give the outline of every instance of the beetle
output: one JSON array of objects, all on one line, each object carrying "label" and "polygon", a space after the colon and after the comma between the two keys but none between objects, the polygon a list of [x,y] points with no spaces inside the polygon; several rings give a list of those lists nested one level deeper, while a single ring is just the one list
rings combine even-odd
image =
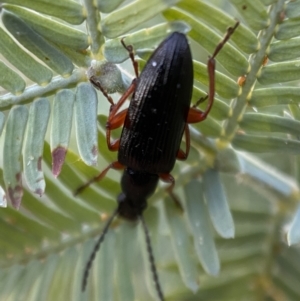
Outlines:
[{"label": "beetle", "polygon": [[[124,170],[121,180],[121,187],[122,191],[117,198],[118,206],[107,222],[86,266],[83,279],[82,290],[86,287],[89,270],[108,229],[116,215],[131,221],[141,220],[144,229],[152,272],[157,292],[160,300],[164,300],[156,269],[148,230],[143,217],[143,212],[147,206],[147,199],[155,192],[159,179],[170,184],[166,189],[177,205],[181,207],[180,203],[173,192],[175,181],[170,173],[177,159],[184,160],[188,157],[190,146],[189,124],[203,121],[207,116],[212,108],[215,91],[215,57],[239,25],[238,21],[234,26],[229,28],[224,38],[217,46],[213,54],[208,60],[209,88],[207,108],[203,112],[196,107],[203,99],[198,100],[191,108],[191,102],[193,86],[193,68],[192,57],[188,41],[184,34],[177,32],[171,34],[156,48],[139,76],[137,62],[134,58],[133,46],[125,44],[122,38],[121,43],[126,49],[133,64],[136,77],[127,90],[115,105],[112,99],[105,91],[95,77],[90,78],[91,83],[105,95],[111,105],[106,127],[106,137],[108,148],[112,151],[118,151],[118,160],[113,162],[98,175],[79,188],[76,193],[80,192],[92,183],[101,180],[110,169]],[[111,140],[111,131],[123,126],[120,138],[116,140]],[[121,110],[122,106],[131,94],[132,96],[128,109]],[[185,135],[186,146],[185,150],[180,148],[183,135]]]}]

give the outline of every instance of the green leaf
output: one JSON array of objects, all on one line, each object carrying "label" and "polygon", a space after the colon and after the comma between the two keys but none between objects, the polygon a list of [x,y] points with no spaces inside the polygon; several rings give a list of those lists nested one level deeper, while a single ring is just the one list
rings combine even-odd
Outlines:
[{"label": "green leaf", "polygon": [[300,122],[292,119],[268,114],[252,113],[248,113],[244,115],[243,119],[240,124],[243,130],[247,132],[252,132],[261,134],[269,132],[273,133],[277,132],[288,133],[294,135],[300,135]]},{"label": "green leaf", "polygon": [[290,231],[289,229],[287,240],[288,238],[288,244],[291,245],[298,243],[300,239],[299,227],[300,223],[300,211],[299,206],[298,208],[295,215],[291,225]]},{"label": "green leaf", "polygon": [[52,72],[47,68],[42,65],[35,60],[16,44],[13,40],[4,30],[0,28],[0,53],[26,76],[33,81],[34,81],[41,85],[45,85],[49,83],[52,77]]},{"label": "green leaf", "polygon": [[[206,272],[212,275],[217,275],[220,269],[220,265],[218,256],[214,241],[212,232],[210,228],[210,223],[208,217],[207,210],[204,202],[203,191],[203,185],[198,181],[193,180],[189,183],[186,188],[185,192],[187,200],[186,202],[189,225],[191,228],[192,233],[195,247],[197,255],[203,266]],[[196,201],[195,196],[198,196]]]},{"label": "green leaf", "polygon": [[[233,24],[237,21],[233,17],[218,8],[211,5],[202,1],[196,0],[186,0],[178,3],[178,7],[193,15],[197,20],[202,19],[211,26],[217,28],[223,35],[229,24]],[[236,46],[246,53],[252,53],[258,50],[259,46],[258,40],[253,32],[247,28],[244,24],[240,24],[235,33],[230,40],[236,43]],[[168,9],[164,14],[167,18],[173,15],[169,13]],[[194,40],[199,41],[198,38]]]},{"label": "green leaf", "polygon": [[[198,289],[197,277],[198,273],[194,259],[186,255],[191,246],[188,238],[188,234],[186,229],[185,224],[179,213],[179,209],[172,204],[174,206],[166,206],[167,220],[171,233],[171,238],[172,244],[176,259],[178,263],[181,276],[185,284],[189,289],[195,293]],[[169,202],[173,200],[166,200],[165,203]]]},{"label": "green leaf", "polygon": [[261,84],[266,85],[283,82],[286,82],[300,79],[299,70],[300,64],[300,60],[295,60],[293,61],[283,62],[279,63],[275,63],[271,65],[264,67],[261,72],[258,76],[258,80]]},{"label": "green leaf", "polygon": [[[216,88],[216,92],[221,96],[228,99],[230,98],[234,98],[240,94],[240,88],[237,83],[232,80],[232,79],[220,72],[216,71],[215,78]],[[206,86],[208,86],[209,82],[208,74],[207,69],[205,64],[194,61],[194,71],[195,79],[200,82]]]},{"label": "green leaf", "polygon": [[118,296],[119,300],[126,301],[134,300],[135,291],[134,288],[133,270],[134,262],[136,258],[133,249],[138,248],[136,241],[137,234],[137,227],[133,227],[128,223],[122,223],[122,224],[118,232],[117,243],[117,255],[120,259],[117,263],[117,281],[119,284],[120,290],[118,290]]},{"label": "green leaf", "polygon": [[[200,23],[197,19],[187,14],[183,11],[176,8],[172,8],[163,14],[166,18],[173,21],[177,19],[183,20],[189,24],[191,28],[189,35],[196,41],[201,41],[201,46],[207,50],[209,54],[212,54],[216,46],[222,39],[222,37],[214,31],[210,27]],[[218,55],[217,58],[221,65],[232,74],[237,76],[249,72],[249,64],[245,56],[234,47],[233,48],[230,44],[226,44]],[[231,21],[231,24],[233,25],[236,23]]]},{"label": "green leaf", "polygon": [[42,169],[42,165],[43,147],[49,118],[50,114],[50,104],[48,98],[41,98],[34,101],[30,107],[24,143],[23,159],[23,163],[24,175],[28,186],[30,190],[37,194],[41,196],[44,192],[45,188],[45,183],[43,174]]},{"label": "green leaf", "polygon": [[30,9],[56,17],[61,19],[72,24],[80,24],[84,21],[83,8],[81,5],[73,1],[68,2],[62,1],[54,3],[48,0],[39,0],[35,1],[27,0],[7,0],[4,2],[8,3],[15,4],[21,7],[26,7]]},{"label": "green leaf", "polygon": [[1,136],[3,129],[5,120],[5,116],[1,111],[0,114],[0,136]]},{"label": "green leaf", "polygon": [[4,24],[9,31],[16,39],[20,43],[31,52],[36,56],[43,62],[56,72],[64,76],[68,76],[72,73],[73,69],[73,64],[69,59],[56,49],[50,45],[38,34],[29,27],[21,19],[14,15],[4,10],[2,14],[2,20]]},{"label": "green leaf", "polygon": [[256,30],[260,30],[267,27],[270,23],[270,21],[268,17],[267,10],[259,0],[248,0],[244,1],[240,0],[230,0],[231,4],[232,3],[242,16],[252,29]]},{"label": "green leaf", "polygon": [[296,87],[286,86],[282,87],[273,87],[269,88],[257,89],[252,93],[251,98],[249,102],[250,105],[254,107],[260,107],[276,105],[292,104],[296,104],[297,105],[299,101],[300,92],[300,88]]},{"label": "green leaf", "polygon": [[279,26],[279,27],[276,33],[276,39],[280,40],[284,40],[289,39],[300,35],[300,30],[299,26],[300,22],[299,18],[293,19],[292,18],[290,19],[284,20]]},{"label": "green leaf", "polygon": [[270,166],[266,166],[262,167],[260,163],[261,163],[259,159],[256,159],[249,155],[244,154],[245,155],[240,155],[241,171],[260,181],[261,184],[267,185],[272,189],[278,192],[286,197],[293,197],[293,196],[297,190],[297,183],[293,179],[288,176],[280,174],[277,174],[276,170],[275,170]]},{"label": "green leaf", "polygon": [[52,171],[54,176],[58,176],[61,170],[69,144],[71,133],[72,125],[73,109],[75,98],[75,94],[71,91],[66,89],[58,92],[55,97],[53,105],[53,115],[51,127],[50,141],[52,157]]},{"label": "green leaf", "polygon": [[83,83],[78,86],[76,91],[75,110],[75,116],[76,132],[78,144],[79,151],[86,164],[91,165],[95,165],[97,161],[97,155],[98,153],[96,125],[97,117],[97,96],[95,91],[90,84]]},{"label": "green leaf", "polygon": [[4,3],[3,7],[14,14],[18,16],[22,19],[34,30],[42,36],[47,39],[56,43],[61,44],[75,48],[77,50],[82,50],[88,48],[88,39],[87,34],[64,24],[56,21],[50,18],[30,10],[23,9],[22,7],[5,4]]},{"label": "green leaf", "polygon": [[[229,116],[230,112],[230,107],[223,101],[217,98],[214,99],[214,104],[211,110],[208,119],[210,116],[217,120],[223,120],[227,118]],[[207,93],[194,86],[193,90],[193,94],[192,103],[196,103],[199,99],[204,98],[207,94]],[[203,110],[205,110],[205,109],[207,105],[207,100],[197,106]],[[198,124],[201,128],[202,124],[202,123]]]},{"label": "green leaf", "polygon": [[248,151],[254,153],[278,153],[299,154],[300,148],[300,143],[299,141],[287,138],[267,136],[244,134],[236,135],[233,141],[233,146],[243,150]]},{"label": "green leaf", "polygon": [[265,5],[270,5],[276,2],[276,0],[262,0],[261,2]]},{"label": "green leaf", "polygon": [[163,10],[172,5],[178,2],[178,0],[167,0],[163,1],[159,0],[154,0],[150,1],[144,0],[136,0],[131,3],[110,14],[103,19],[102,18],[101,25],[102,31],[105,36],[109,38],[114,38],[123,34],[127,32],[131,29],[153,17]]},{"label": "green leaf", "polygon": [[100,11],[104,13],[109,13],[111,12],[119,6],[125,0],[97,0],[97,6],[99,10]]},{"label": "green leaf", "polygon": [[114,260],[114,252],[111,252],[114,248],[115,250],[116,238],[113,232],[107,234],[106,240],[102,247],[101,253],[97,255],[99,255],[94,271],[94,277],[93,281],[99,283],[98,285],[92,285],[93,290],[96,290],[98,297],[99,295],[99,300],[109,300],[113,301],[114,289],[113,291]]},{"label": "green leaf", "polygon": [[3,149],[3,171],[4,169],[3,177],[6,189],[8,192],[8,196],[14,207],[19,208],[22,199],[23,193],[22,183],[21,176],[22,171],[21,162],[21,153],[25,129],[28,117],[28,109],[24,106],[15,106],[10,112],[7,122],[5,130],[5,141]]},{"label": "green leaf", "polygon": [[7,207],[7,203],[6,196],[4,189],[0,186],[0,207],[4,207],[5,208]]},{"label": "green leaf", "polygon": [[[154,26],[150,29],[143,29],[127,35],[124,40],[127,45],[132,45],[136,52],[139,52],[139,49],[144,49],[148,48],[153,47],[153,45],[157,46],[168,34],[175,31],[184,32],[188,31],[188,27],[185,22],[173,21],[175,22],[164,23]],[[104,46],[104,54],[107,60],[114,63],[120,63],[127,59],[128,59],[128,52],[121,43],[120,39],[115,39],[107,40]]]},{"label": "green leaf", "polygon": [[194,125],[193,127],[200,131],[203,135],[211,136],[212,137],[217,137],[219,136],[222,129],[219,123],[214,119],[209,116],[210,117],[207,117],[205,121]]},{"label": "green leaf", "polygon": [[295,38],[291,39],[282,41],[278,41],[271,44],[270,49],[270,51],[268,55],[269,59],[276,62],[279,62],[287,60],[295,59],[299,57],[299,53],[298,51],[300,44],[300,38]]},{"label": "green leaf", "polygon": [[299,0],[295,0],[297,1],[292,1],[288,3],[286,8],[285,13],[288,18],[295,18],[300,17]]},{"label": "green leaf", "polygon": [[222,185],[219,173],[216,170],[210,169],[205,172],[203,178],[204,194],[211,219],[215,229],[222,237],[227,238],[234,238],[234,226],[233,221],[227,201],[224,189]]},{"label": "green leaf", "polygon": [[1,86],[5,89],[16,95],[22,93],[25,88],[26,84],[23,78],[1,61],[0,62],[0,86]]}]

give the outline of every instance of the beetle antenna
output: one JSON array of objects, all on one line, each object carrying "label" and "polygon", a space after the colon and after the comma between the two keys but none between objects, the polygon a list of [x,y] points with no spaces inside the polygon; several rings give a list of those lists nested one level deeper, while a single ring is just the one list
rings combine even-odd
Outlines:
[{"label": "beetle antenna", "polygon": [[97,252],[98,252],[101,244],[104,240],[105,236],[108,231],[110,225],[115,217],[118,213],[118,207],[113,213],[107,222],[100,237],[98,239],[90,256],[89,259],[86,264],[84,271],[82,282],[82,286],[81,288],[82,292],[85,291],[89,274],[89,272],[91,268]]},{"label": "beetle antenna", "polygon": [[147,250],[151,267],[152,275],[153,273],[153,278],[157,292],[159,296],[160,301],[164,301],[164,298],[159,279],[157,271],[154,257],[150,238],[149,231],[143,216],[141,215],[139,215],[140,221],[141,219],[142,224],[146,239]]}]

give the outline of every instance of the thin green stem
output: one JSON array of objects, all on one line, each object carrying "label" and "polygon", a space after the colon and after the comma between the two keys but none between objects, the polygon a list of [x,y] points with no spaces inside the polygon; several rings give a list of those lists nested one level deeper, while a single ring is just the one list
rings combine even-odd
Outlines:
[{"label": "thin green stem", "polygon": [[[103,55],[100,51],[100,47],[104,44],[104,38],[98,28],[100,23],[100,14],[98,10],[95,6],[95,1],[89,0],[84,0],[84,5],[86,9],[87,13],[87,17],[86,21],[88,29],[89,34],[91,39],[91,51],[94,56],[98,59],[103,59]],[[101,55],[98,58],[97,55]]]},{"label": "thin green stem", "polygon": [[266,54],[266,51],[269,46],[275,32],[275,27],[279,22],[280,18],[280,14],[284,8],[285,0],[280,0],[271,7],[270,14],[270,26],[265,30],[260,33],[260,43],[261,47],[253,59],[249,59],[251,63],[251,69],[248,75],[245,83],[243,87],[242,92],[235,102],[233,108],[233,113],[231,117],[225,126],[224,134],[220,139],[226,142],[230,142],[232,140],[239,125],[238,124],[246,108],[248,99],[250,98],[253,89],[256,82],[257,75],[262,67],[262,64]]},{"label": "thin green stem", "polygon": [[3,111],[8,109],[14,105],[21,104],[25,104],[30,102],[34,99],[43,96],[52,95],[59,89],[75,87],[79,82],[86,81],[86,75],[84,69],[78,69],[73,72],[71,76],[67,78],[63,78],[62,76],[58,76],[52,79],[51,83],[44,87],[36,84],[26,88],[24,92],[20,95],[14,95],[10,93],[4,95],[0,97],[0,110]]}]

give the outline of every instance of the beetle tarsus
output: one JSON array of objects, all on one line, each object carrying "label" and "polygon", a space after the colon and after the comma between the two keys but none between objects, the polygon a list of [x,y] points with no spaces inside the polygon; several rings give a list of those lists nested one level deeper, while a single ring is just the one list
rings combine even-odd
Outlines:
[{"label": "beetle tarsus", "polygon": [[228,41],[230,37],[234,32],[239,25],[240,23],[238,20],[235,25],[233,27],[229,27],[227,30],[227,32],[225,36],[222,41],[218,44],[212,56],[212,59],[214,59],[219,52],[223,47],[227,41]]},{"label": "beetle tarsus", "polygon": [[201,103],[208,99],[208,93],[206,96],[202,97],[196,101],[196,103],[191,107],[196,108],[201,104]]},{"label": "beetle tarsus", "polygon": [[92,183],[97,182],[104,178],[109,170],[112,169],[119,170],[124,168],[124,166],[117,161],[115,161],[108,165],[101,173],[96,176],[92,178],[87,182],[83,185],[78,188],[75,192],[74,194],[75,196],[82,192],[83,191],[92,184]]},{"label": "beetle tarsus", "polygon": [[108,100],[111,105],[112,108],[114,105],[114,103],[112,97],[111,98],[102,86],[101,86],[100,82],[96,80],[94,76],[93,76],[89,79],[93,86],[97,89],[102,92],[103,96]]},{"label": "beetle tarsus", "polygon": [[138,62],[136,61],[134,57],[134,53],[133,46],[131,45],[126,45],[124,41],[124,37],[123,39],[122,37],[121,42],[124,48],[128,51],[130,59],[131,59],[134,69],[136,77],[136,78],[139,77],[138,66]]}]

